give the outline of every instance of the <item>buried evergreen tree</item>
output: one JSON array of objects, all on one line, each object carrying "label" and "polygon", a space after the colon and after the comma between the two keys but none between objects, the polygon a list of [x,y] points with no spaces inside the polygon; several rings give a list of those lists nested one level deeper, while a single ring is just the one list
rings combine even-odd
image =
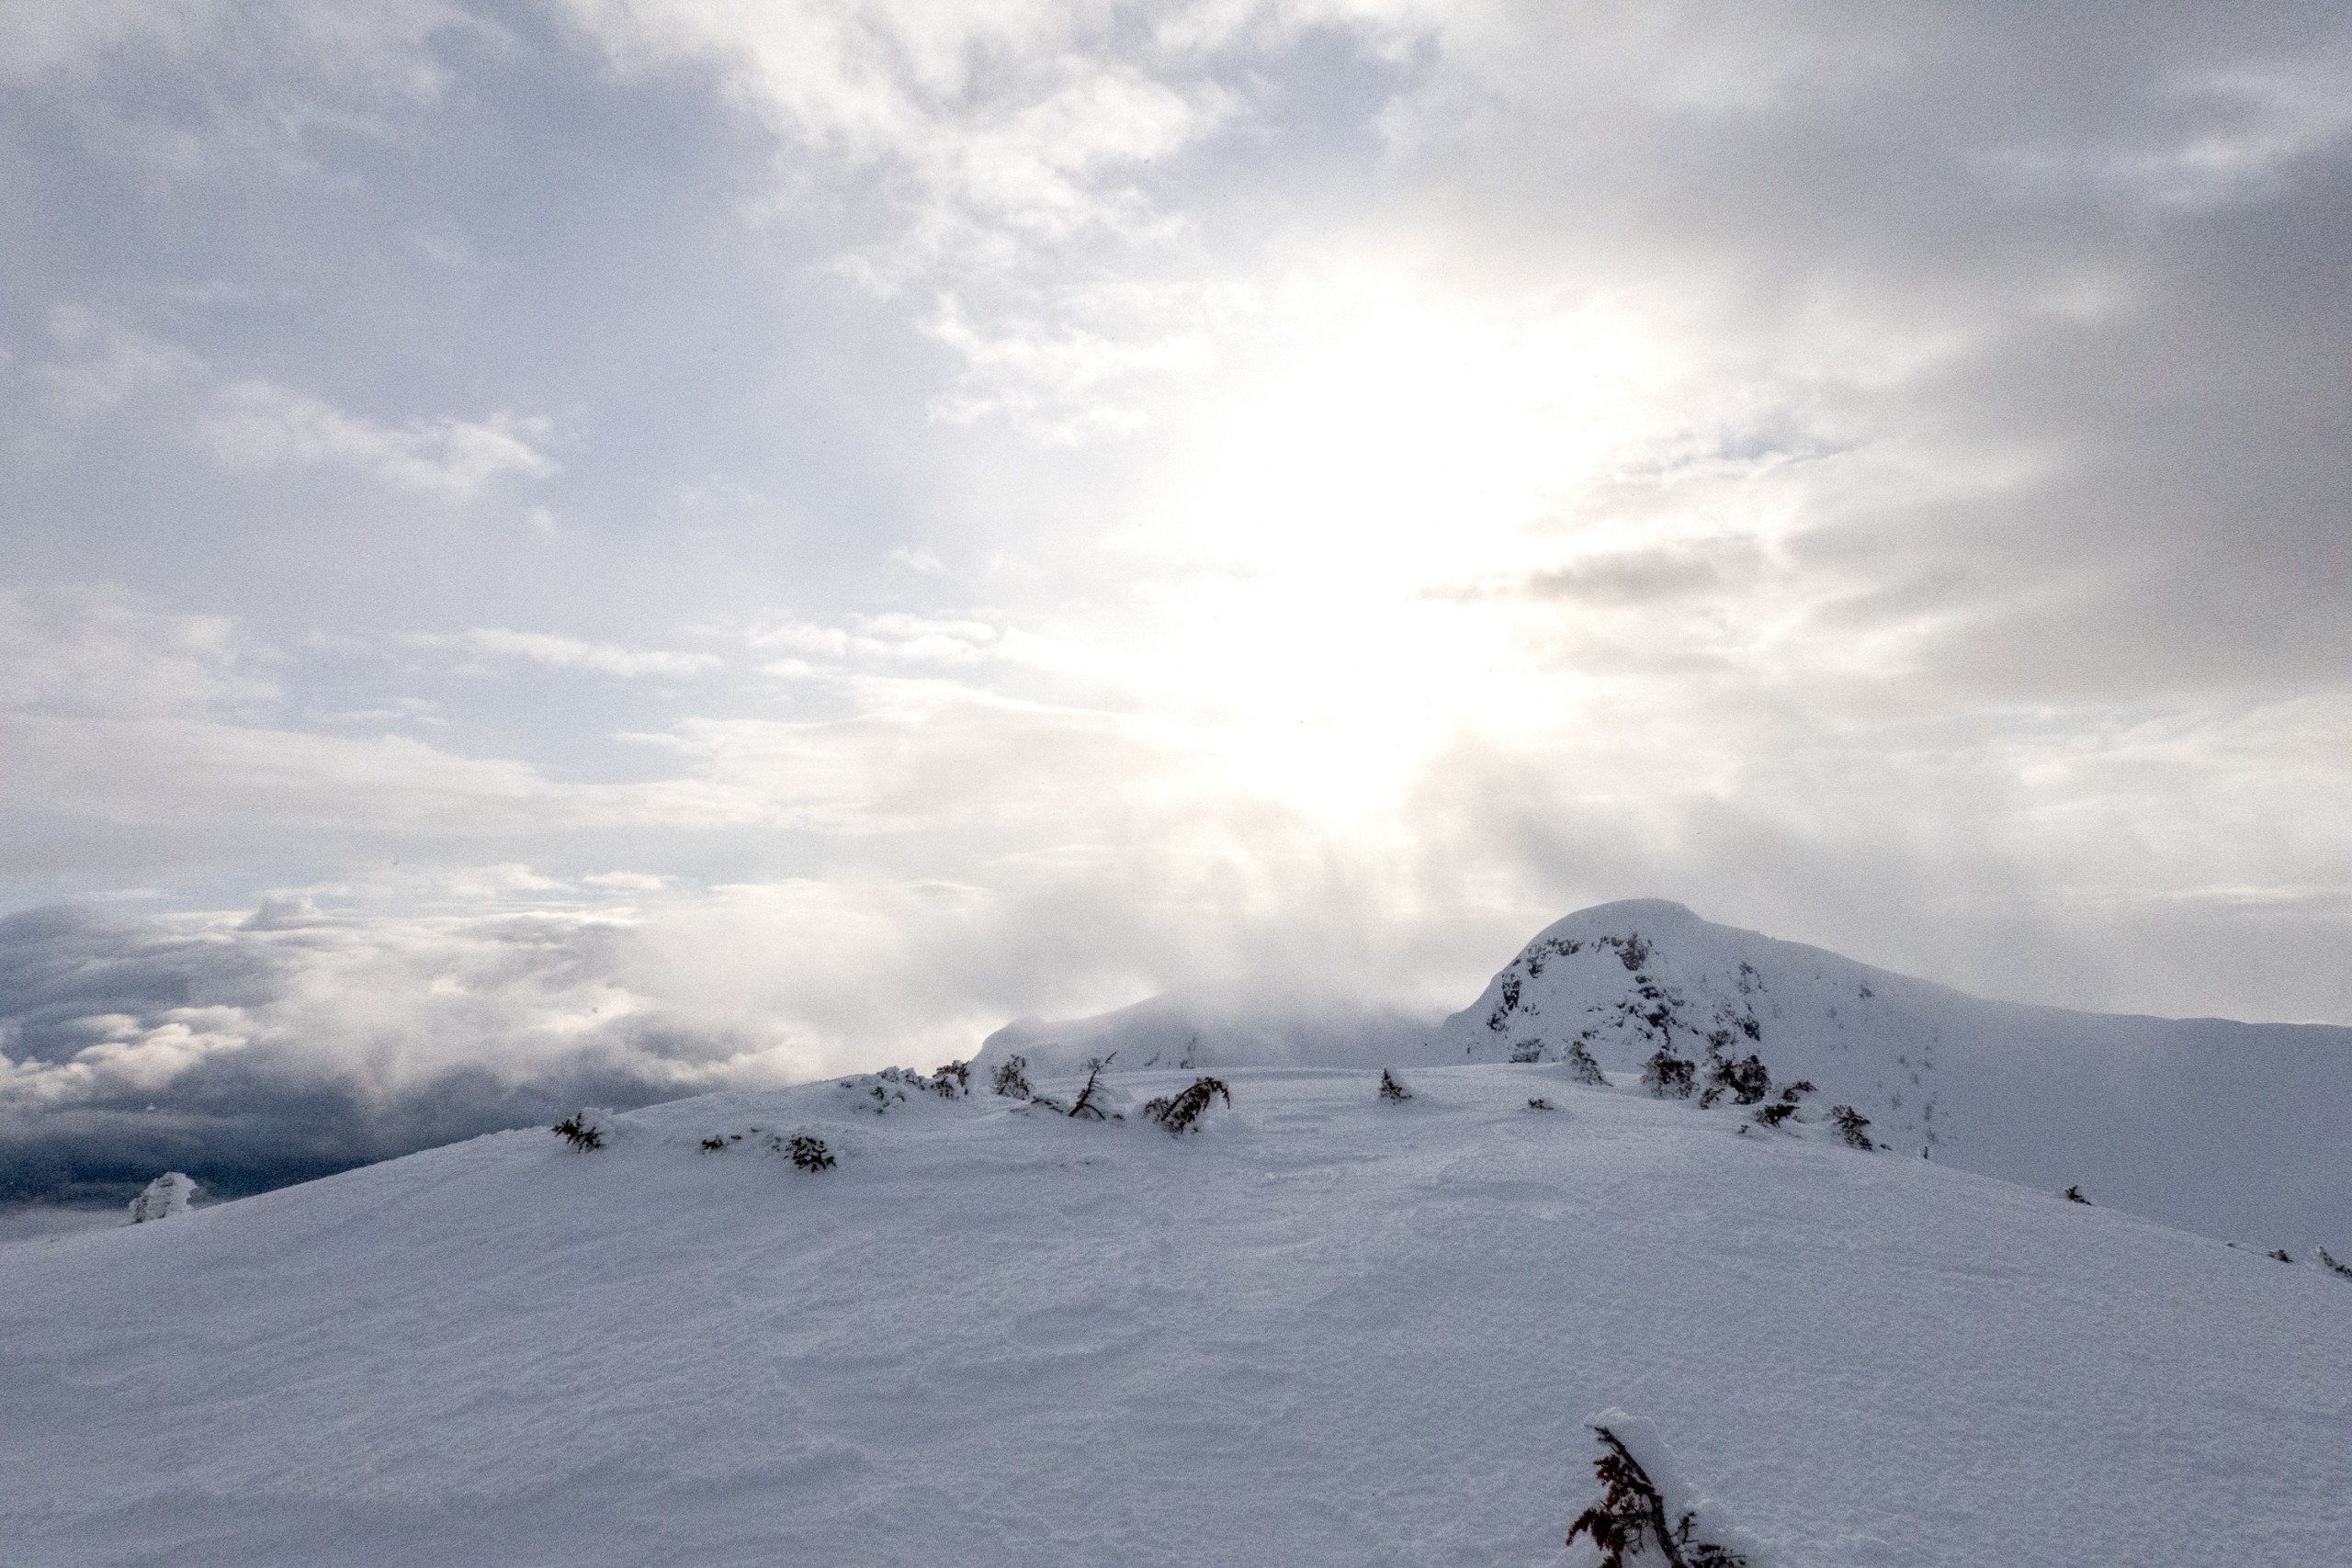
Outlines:
[{"label": "buried evergreen tree", "polygon": [[1694,1063],[1676,1055],[1662,1046],[1645,1064],[1642,1077],[1642,1083],[1655,1097],[1688,1099],[1693,1091],[1695,1072]]},{"label": "buried evergreen tree", "polygon": [[1696,1514],[1687,1510],[1671,1525],[1666,1501],[1648,1472],[1610,1427],[1597,1423],[1592,1428],[1605,1450],[1593,1465],[1606,1490],[1602,1501],[1587,1508],[1572,1524],[1566,1543],[1573,1546],[1579,1535],[1588,1535],[1602,1555],[1600,1568],[1625,1568],[1630,1558],[1644,1558],[1654,1552],[1672,1568],[1745,1568],[1746,1557],[1713,1541],[1691,1541]]},{"label": "buried evergreen tree", "polygon": [[1114,1051],[1106,1056],[1090,1058],[1087,1062],[1088,1076],[1084,1086],[1067,1113],[1070,1118],[1098,1121],[1105,1120],[1105,1112],[1096,1099],[1102,1075],[1118,1053]]},{"label": "buried evergreen tree", "polygon": [[593,1111],[583,1110],[555,1124],[550,1130],[566,1140],[574,1150],[583,1152],[600,1149],[605,1146],[602,1113]]},{"label": "buried evergreen tree", "polygon": [[836,1162],[823,1140],[814,1135],[799,1134],[791,1137],[786,1150],[794,1165],[804,1171],[815,1171],[834,1168]]},{"label": "buried evergreen tree", "polygon": [[1414,1096],[1393,1073],[1390,1069],[1383,1068],[1377,1093],[1384,1101],[1397,1103],[1411,1100]]},{"label": "buried evergreen tree", "polygon": [[1865,1130],[1872,1123],[1849,1104],[1832,1107],[1831,1119],[1849,1146],[1867,1151],[1875,1148],[1875,1145]]},{"label": "buried evergreen tree", "polygon": [[1608,1081],[1599,1063],[1590,1054],[1582,1040],[1570,1043],[1565,1060],[1578,1081],[1597,1087],[1608,1087]]},{"label": "buried evergreen tree", "polygon": [[1754,1113],[1754,1120],[1766,1127],[1776,1127],[1797,1113],[1802,1097],[1815,1090],[1810,1080],[1801,1080],[1783,1087],[1777,1100],[1759,1106]]},{"label": "buried evergreen tree", "polygon": [[1159,1097],[1148,1101],[1143,1110],[1144,1116],[1158,1122],[1176,1136],[1194,1129],[1213,1100],[1221,1099],[1229,1109],[1231,1102],[1230,1091],[1222,1080],[1214,1077],[1202,1077],[1174,1097]]},{"label": "buried evergreen tree", "polygon": [[1025,1074],[1027,1063],[1024,1055],[1014,1054],[1007,1056],[995,1069],[991,1080],[992,1090],[997,1095],[1023,1100],[1033,1099],[1033,1091]]},{"label": "buried evergreen tree", "polygon": [[1751,1054],[1742,1060],[1735,1062],[1722,1056],[1714,1042],[1710,1041],[1710,1083],[1702,1098],[1702,1105],[1711,1106],[1720,1096],[1729,1093],[1738,1106],[1753,1105],[1764,1100],[1770,1090],[1770,1074],[1757,1055]]}]

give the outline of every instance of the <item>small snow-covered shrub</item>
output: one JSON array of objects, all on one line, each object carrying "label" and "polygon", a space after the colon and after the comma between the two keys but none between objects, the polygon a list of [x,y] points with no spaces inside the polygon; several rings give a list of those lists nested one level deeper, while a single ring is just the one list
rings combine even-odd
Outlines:
[{"label": "small snow-covered shrub", "polygon": [[1007,1056],[995,1069],[991,1078],[991,1089],[996,1095],[1029,1100],[1035,1096],[1026,1077],[1027,1061],[1024,1055],[1014,1054]]},{"label": "small snow-covered shrub", "polygon": [[1770,1089],[1769,1073],[1758,1055],[1752,1054],[1738,1062],[1719,1062],[1714,1069],[1717,1084],[1731,1093],[1736,1104],[1744,1106],[1758,1103],[1766,1098]]},{"label": "small snow-covered shrub", "polygon": [[1214,1100],[1221,1099],[1229,1109],[1231,1099],[1227,1086],[1216,1077],[1203,1077],[1174,1097],[1159,1097],[1148,1101],[1143,1110],[1144,1116],[1166,1128],[1174,1136],[1196,1129],[1199,1121]]},{"label": "small snow-covered shrub", "polygon": [[2352,1280],[2352,1267],[2340,1262],[2332,1257],[2324,1247],[2317,1247],[2316,1250],[2318,1258],[2324,1267],[2335,1274],[2347,1280]]},{"label": "small snow-covered shrub", "polygon": [[2281,1247],[2272,1250],[2267,1256],[2275,1260],[2290,1264],[2294,1261],[2290,1254]]},{"label": "small snow-covered shrub", "polygon": [[1849,1104],[1832,1107],[1831,1119],[1849,1145],[1867,1151],[1876,1146],[1865,1130],[1872,1123]]},{"label": "small snow-covered shrub", "polygon": [[809,1134],[795,1134],[787,1140],[785,1151],[796,1168],[805,1171],[816,1171],[835,1168],[836,1161],[822,1138]]},{"label": "small snow-covered shrub", "polygon": [[1722,1053],[1732,1038],[1728,1031],[1717,1031],[1707,1039],[1706,1085],[1700,1097],[1702,1108],[1711,1108],[1721,1099],[1729,1094],[1737,1105],[1752,1105],[1763,1100],[1771,1089],[1769,1073],[1758,1056],[1752,1054],[1741,1061],[1730,1061]]},{"label": "small snow-covered shrub", "polygon": [[1581,1040],[1570,1043],[1565,1060],[1574,1075],[1581,1083],[1607,1088],[1608,1081],[1596,1059],[1592,1056]]},{"label": "small snow-covered shrub", "polygon": [[128,1205],[131,1223],[137,1224],[161,1220],[189,1212],[198,1185],[185,1173],[172,1171],[157,1177]]},{"label": "small snow-covered shrub", "polygon": [[727,1136],[715,1134],[700,1140],[699,1146],[703,1152],[722,1152],[729,1145]]},{"label": "small snow-covered shrub", "polygon": [[[843,1079],[836,1087],[842,1092],[863,1093],[855,1108],[876,1115],[886,1114],[896,1105],[905,1104],[909,1098],[905,1084],[908,1077],[895,1068],[888,1068],[877,1074]],[[927,1089],[929,1081],[912,1074],[913,1080]]]},{"label": "small snow-covered shrub", "polygon": [[1777,1100],[1760,1106],[1754,1113],[1754,1121],[1767,1127],[1775,1128],[1796,1114],[1802,1096],[1815,1092],[1815,1086],[1808,1080],[1799,1080],[1782,1088]]},{"label": "small snow-covered shrub", "polygon": [[2064,1196],[2069,1201],[2088,1206],[2091,1202],[2077,1185],[2070,1185],[2064,1191]]},{"label": "small snow-covered shrub", "polygon": [[1400,1103],[1414,1099],[1413,1094],[1394,1074],[1391,1069],[1383,1068],[1377,1092],[1382,1100],[1392,1103]]},{"label": "small snow-covered shrub", "polygon": [[948,1099],[961,1098],[968,1092],[969,1063],[953,1062],[931,1075],[893,1066],[884,1068],[867,1077],[844,1080],[846,1085],[876,1084],[888,1086],[888,1098],[904,1100],[908,1091],[933,1094]]},{"label": "small snow-covered shrub", "polygon": [[1645,1066],[1641,1082],[1657,1098],[1689,1099],[1693,1090],[1695,1078],[1694,1063],[1673,1055],[1668,1049],[1661,1047]]},{"label": "small snow-covered shrub", "polygon": [[1566,1543],[1574,1546],[1579,1535],[1587,1535],[1602,1555],[1600,1568],[1625,1568],[1630,1560],[1655,1557],[1673,1568],[1744,1568],[1747,1557],[1713,1541],[1691,1540],[1696,1523],[1695,1512],[1686,1510],[1674,1519],[1660,1490],[1646,1469],[1608,1425],[1592,1426],[1604,1451],[1594,1462],[1595,1474],[1604,1486],[1604,1498],[1580,1514],[1570,1528]]},{"label": "small snow-covered shrub", "polygon": [[1541,1097],[1531,1097],[1527,1102],[1527,1108],[1532,1111],[1548,1111],[1556,1109],[1547,1099]]},{"label": "small snow-covered shrub", "polygon": [[584,1109],[551,1126],[550,1132],[564,1138],[574,1151],[587,1152],[604,1148],[609,1112]]},{"label": "small snow-covered shrub", "polygon": [[1086,1064],[1088,1075],[1085,1084],[1067,1113],[1070,1118],[1098,1121],[1106,1120],[1106,1112],[1097,1100],[1102,1074],[1118,1053],[1114,1051],[1107,1056],[1089,1058]]}]

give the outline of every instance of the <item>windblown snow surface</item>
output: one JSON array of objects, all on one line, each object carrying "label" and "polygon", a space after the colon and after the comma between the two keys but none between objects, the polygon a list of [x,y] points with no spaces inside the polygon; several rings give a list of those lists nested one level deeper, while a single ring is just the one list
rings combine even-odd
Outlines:
[{"label": "windblown snow surface", "polygon": [[[2352,1527],[2352,1280],[1904,1154],[1849,1148],[1819,1119],[1766,1130],[1747,1111],[1579,1085],[1561,1065],[1491,1062],[1399,1071],[1415,1097],[1385,1103],[1366,1069],[1236,1069],[1200,1133],[1174,1138],[1136,1114],[1189,1072],[1112,1079],[1116,1122],[1080,1122],[986,1091],[953,1100],[886,1077],[677,1101],[612,1119],[605,1147],[581,1153],[543,1130],[504,1133],[153,1224],[0,1247],[0,1559],[11,1564],[1582,1564],[1565,1530],[1598,1493],[1588,1417],[1614,1405],[1653,1423],[1705,1503],[1701,1527],[1747,1542],[1758,1565],[2313,1565],[2344,1562]],[[792,1134],[823,1138],[835,1167],[800,1170],[774,1145]]]}]

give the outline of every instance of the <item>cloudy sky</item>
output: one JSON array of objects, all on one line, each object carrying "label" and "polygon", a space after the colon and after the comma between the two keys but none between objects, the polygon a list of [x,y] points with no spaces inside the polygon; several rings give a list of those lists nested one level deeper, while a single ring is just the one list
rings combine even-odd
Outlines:
[{"label": "cloudy sky", "polygon": [[0,1114],[20,1191],[252,1126],[310,1129],[323,1164],[583,1093],[645,1094],[959,1055],[1011,1015],[1093,1011],[1167,989],[1458,1007],[1536,926],[1586,902],[1643,895],[1995,996],[2105,1009],[2352,1022],[2352,18],[2338,5],[1480,4],[1473,0],[0,0]]}]

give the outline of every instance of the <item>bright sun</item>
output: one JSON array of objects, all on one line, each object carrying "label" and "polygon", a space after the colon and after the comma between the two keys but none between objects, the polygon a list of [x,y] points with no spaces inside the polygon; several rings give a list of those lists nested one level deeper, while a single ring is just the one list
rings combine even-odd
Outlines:
[{"label": "bright sun", "polygon": [[1526,576],[1568,552],[1622,546],[1621,526],[1588,502],[1598,488],[1676,439],[1676,357],[1644,334],[1635,318],[1594,305],[1514,323],[1410,297],[1394,280],[1359,278],[1301,292],[1256,355],[1194,411],[1149,508],[1124,541],[1158,584],[1148,625],[1127,628],[1120,649],[1130,680],[1160,708],[1197,721],[1238,784],[1326,812],[1362,813],[1385,803],[1438,744],[1465,730],[1515,731],[1568,717],[1581,698],[1572,672],[1545,667],[1521,634]]}]

